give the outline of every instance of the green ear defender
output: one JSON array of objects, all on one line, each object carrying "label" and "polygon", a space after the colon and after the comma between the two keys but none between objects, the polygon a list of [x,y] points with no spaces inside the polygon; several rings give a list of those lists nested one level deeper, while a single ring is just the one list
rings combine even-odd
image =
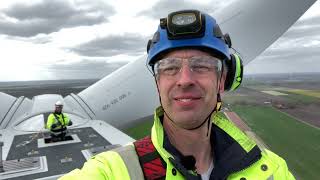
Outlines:
[{"label": "green ear defender", "polygon": [[243,64],[241,58],[238,54],[234,53],[235,54],[231,54],[231,59],[226,61],[227,70],[227,74],[225,82],[225,90],[228,91],[232,91],[237,89],[240,85],[242,81],[243,77]]}]

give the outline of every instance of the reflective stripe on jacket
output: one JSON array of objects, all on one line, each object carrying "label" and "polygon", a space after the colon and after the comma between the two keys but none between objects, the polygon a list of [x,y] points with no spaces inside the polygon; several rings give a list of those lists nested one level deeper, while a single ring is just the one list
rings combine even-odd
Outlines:
[{"label": "reflective stripe on jacket", "polygon": [[[288,169],[286,163],[281,157],[266,149],[260,151],[255,142],[228,120],[219,116],[215,116],[210,118],[214,124],[213,128],[214,136],[216,136],[214,147],[216,153],[222,157],[215,157],[214,168],[212,173],[210,179],[218,179],[237,180],[241,179],[252,180],[262,179],[287,180],[295,179]],[[120,179],[124,180],[135,179],[143,179],[143,174],[133,143],[129,145],[105,152],[96,155],[86,162],[81,170],[77,169],[72,171],[61,178],[62,179],[104,179],[113,180]],[[166,163],[166,180],[177,179],[187,179],[169,160],[170,157],[175,158],[163,146],[164,134],[164,130],[159,117],[163,116],[162,108],[158,108],[155,113],[154,120],[154,124],[152,128],[151,137],[152,142],[162,158]]]}]

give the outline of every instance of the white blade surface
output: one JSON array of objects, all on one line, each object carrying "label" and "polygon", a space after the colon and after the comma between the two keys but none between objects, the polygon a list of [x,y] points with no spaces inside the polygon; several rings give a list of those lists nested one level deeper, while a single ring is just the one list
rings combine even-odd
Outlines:
[{"label": "white blade surface", "polygon": [[[229,6],[215,13],[216,18],[220,24],[224,33],[230,33],[234,48],[242,54],[245,64],[254,59],[275,41],[316,1],[314,0],[237,0]],[[159,105],[155,84],[153,78],[145,66],[146,57],[143,57],[121,68],[78,94],[80,98],[84,101],[94,114],[95,118],[103,120],[118,128],[135,124],[140,119],[151,115],[154,111],[155,107]]]}]

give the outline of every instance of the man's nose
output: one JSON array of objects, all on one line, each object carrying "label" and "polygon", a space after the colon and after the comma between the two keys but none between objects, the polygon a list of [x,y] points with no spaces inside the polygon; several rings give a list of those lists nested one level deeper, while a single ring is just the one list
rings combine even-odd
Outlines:
[{"label": "man's nose", "polygon": [[183,87],[188,87],[194,85],[195,81],[194,80],[193,74],[191,70],[188,65],[184,64],[181,68],[179,74],[177,78],[178,78],[177,81],[177,85]]}]

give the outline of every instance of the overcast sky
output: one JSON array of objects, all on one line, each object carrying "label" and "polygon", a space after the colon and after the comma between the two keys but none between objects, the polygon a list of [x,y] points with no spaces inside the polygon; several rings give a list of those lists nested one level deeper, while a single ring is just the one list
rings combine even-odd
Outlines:
[{"label": "overcast sky", "polygon": [[[136,0],[132,1],[124,0],[5,0],[0,0],[0,56],[1,62],[0,81],[39,80],[55,79],[100,78],[129,62],[145,54],[147,41],[155,31],[160,17],[164,17],[172,10],[196,8],[211,13],[233,1],[209,0],[204,1],[178,0],[160,0],[156,1]],[[260,56],[246,66],[246,74],[259,73],[302,72],[320,72],[320,2],[318,1],[275,43]]]}]

